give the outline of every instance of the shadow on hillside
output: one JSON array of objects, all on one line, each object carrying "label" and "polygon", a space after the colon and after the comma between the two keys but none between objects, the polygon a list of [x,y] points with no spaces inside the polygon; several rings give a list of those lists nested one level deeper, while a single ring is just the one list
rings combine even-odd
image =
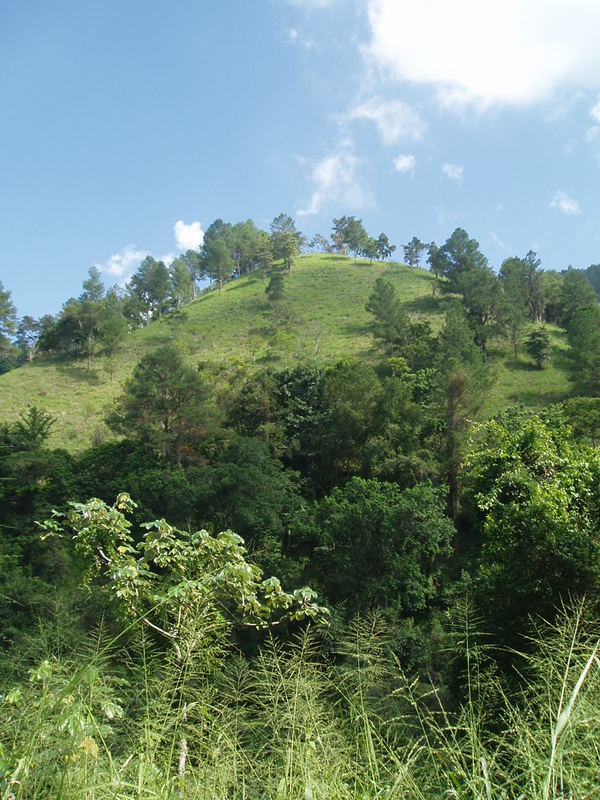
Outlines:
[{"label": "shadow on hillside", "polygon": [[185,308],[180,308],[170,312],[169,314],[164,316],[163,320],[160,320],[167,326],[177,326],[185,324],[189,321],[189,314]]},{"label": "shadow on hillside", "polygon": [[380,262],[370,262],[363,260],[353,260],[353,258],[350,262],[353,266],[360,267],[370,270],[374,270]]},{"label": "shadow on hillside", "polygon": [[571,371],[573,366],[569,355],[569,350],[566,350],[557,346],[552,346],[551,351],[551,362],[555,367],[564,371],[569,374]]},{"label": "shadow on hillside", "polygon": [[267,324],[260,326],[256,326],[252,328],[248,329],[247,336],[243,338],[252,337],[258,337],[266,339],[273,331],[273,330],[269,324]]},{"label": "shadow on hillside", "polygon": [[353,259],[347,256],[331,254],[326,254],[326,262],[328,266],[332,264],[342,265],[346,266],[354,264],[358,264],[361,262],[354,262]]},{"label": "shadow on hillside", "polygon": [[532,390],[523,390],[513,393],[509,397],[510,400],[516,402],[535,408],[541,408],[556,403],[562,402],[570,396],[570,392],[561,392],[549,390],[547,391],[540,391],[539,388]]},{"label": "shadow on hillside", "polygon": [[143,350],[140,351],[139,358],[148,350],[154,351],[171,344],[183,333],[187,333],[187,327],[185,323],[179,323],[171,324],[165,323],[163,327],[152,331],[152,336],[148,336],[145,340]]},{"label": "shadow on hillside", "polygon": [[436,293],[435,298],[431,293],[402,302],[404,306],[409,312],[414,311],[418,313],[433,314],[444,315],[453,304],[461,300],[457,294],[450,292],[441,291]]},{"label": "shadow on hillside", "polygon": [[76,382],[93,386],[99,385],[103,382],[99,371],[92,366],[89,371],[85,365],[75,364],[61,364],[57,365],[57,371],[66,377]]},{"label": "shadow on hillside", "polygon": [[[259,275],[249,274],[251,275],[245,275],[240,278],[235,279],[227,283],[227,289],[228,293],[244,288],[250,285],[263,282]],[[265,278],[265,287],[267,282]]]},{"label": "shadow on hillside", "polygon": [[420,297],[417,297],[402,304],[408,312],[416,312],[426,314],[433,314],[438,313],[442,310],[439,297],[434,298],[430,296],[424,296]]},{"label": "shadow on hillside", "polygon": [[368,323],[353,322],[349,322],[343,325],[343,330],[344,332],[354,336],[365,336],[371,334],[373,330],[373,325]]},{"label": "shadow on hillside", "polygon": [[505,367],[510,371],[517,372],[515,371],[533,373],[539,373],[540,369],[536,366],[534,362],[530,360],[523,360],[527,357],[519,354],[516,360],[513,355],[505,359]]},{"label": "shadow on hillside", "polygon": [[[519,353],[516,360],[512,355],[505,359],[505,365],[508,370],[515,371],[533,373],[541,373],[539,368],[525,353]],[[551,349],[551,357],[549,365],[568,374],[571,368],[568,351],[554,345]],[[497,349],[493,352],[490,348],[489,355],[502,356],[502,352]]]}]

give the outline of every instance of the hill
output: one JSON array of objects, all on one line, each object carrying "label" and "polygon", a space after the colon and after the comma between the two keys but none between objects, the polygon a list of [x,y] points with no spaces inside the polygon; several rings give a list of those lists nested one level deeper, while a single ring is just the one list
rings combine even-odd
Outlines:
[{"label": "hill", "polygon": [[[256,272],[225,285],[221,294],[209,290],[184,309],[131,334],[115,360],[111,382],[107,357],[96,356],[89,371],[84,361],[69,361],[56,357],[38,359],[0,377],[1,419],[15,419],[29,402],[57,417],[49,444],[77,451],[112,435],[103,422],[107,410],[142,355],[173,340],[181,345],[190,363],[205,361],[227,364],[253,370],[268,366],[283,367],[302,359],[325,366],[349,355],[374,362],[382,353],[371,332],[372,317],[364,308],[376,278],[383,276],[394,285],[411,318],[429,320],[435,330],[440,329],[450,296],[432,297],[434,277],[428,272],[392,262],[376,263],[334,255],[319,255],[302,256],[285,282],[286,299],[293,317],[292,333],[270,334],[267,313],[266,284]],[[516,362],[508,347],[499,340],[490,350],[489,360],[496,379],[484,412],[489,415],[508,404],[518,402],[535,407],[562,400],[570,394],[565,361],[566,344],[563,331],[551,327],[553,356],[551,366],[540,372],[522,354]]]}]

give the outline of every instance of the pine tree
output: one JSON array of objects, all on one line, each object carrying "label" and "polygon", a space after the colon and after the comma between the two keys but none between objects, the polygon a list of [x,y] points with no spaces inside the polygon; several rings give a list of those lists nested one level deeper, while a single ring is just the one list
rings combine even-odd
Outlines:
[{"label": "pine tree", "polygon": [[395,344],[407,329],[408,325],[408,320],[407,316],[402,308],[393,285],[379,276],[375,282],[374,287],[364,308],[375,316],[375,335],[387,342],[393,354]]},{"label": "pine tree", "polygon": [[427,243],[422,242],[418,237],[413,237],[409,243],[403,246],[403,253],[405,261],[412,269],[420,266],[420,262],[422,255],[428,247]]},{"label": "pine tree", "polygon": [[570,358],[572,366],[572,379],[579,394],[596,396],[600,394],[600,306],[596,304],[576,312],[571,320],[568,331],[568,339],[570,347]]},{"label": "pine tree", "polygon": [[266,288],[265,292],[271,304],[279,303],[284,298],[284,279],[280,270],[272,270],[269,281]]},{"label": "pine tree", "polygon": [[538,327],[531,332],[528,337],[525,345],[527,353],[531,356],[539,369],[542,369],[550,360],[550,338],[547,330],[543,327]]},{"label": "pine tree", "polygon": [[104,285],[101,278],[100,270],[96,266],[92,266],[88,271],[88,277],[83,283],[83,291],[80,297],[81,302],[86,301],[93,303],[99,303],[102,299],[104,295]]},{"label": "pine tree", "polygon": [[439,411],[443,423],[445,471],[449,489],[448,508],[450,515],[455,519],[458,509],[459,471],[465,437],[477,411],[482,405],[489,382],[489,376],[484,363],[482,353],[476,343],[462,308],[457,304],[447,312],[444,326],[439,335],[438,369]]},{"label": "pine tree", "polygon": [[16,309],[11,299],[11,295],[10,291],[4,289],[2,282],[0,282],[0,353],[6,351],[10,344],[10,336],[15,332],[16,316]]},{"label": "pine tree", "polygon": [[107,292],[102,309],[102,316],[98,330],[98,338],[102,345],[104,352],[109,356],[110,379],[112,383],[113,376],[114,356],[123,344],[127,329],[127,323],[123,315],[123,305],[115,290],[112,289]]}]

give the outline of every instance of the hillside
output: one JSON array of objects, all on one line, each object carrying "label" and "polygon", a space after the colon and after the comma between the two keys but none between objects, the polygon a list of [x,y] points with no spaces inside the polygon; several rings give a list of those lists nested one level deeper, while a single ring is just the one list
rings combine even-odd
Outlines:
[{"label": "hillside", "polygon": [[[76,451],[111,435],[104,423],[105,412],[140,358],[154,348],[171,340],[181,344],[191,364],[201,360],[237,364],[250,370],[268,366],[283,367],[300,359],[326,365],[348,355],[374,361],[381,354],[371,332],[371,316],[364,307],[376,278],[382,276],[392,283],[413,319],[429,319],[436,330],[440,327],[449,297],[432,298],[433,276],[426,271],[395,263],[372,263],[334,255],[311,255],[300,258],[285,283],[286,298],[293,315],[293,333],[273,337],[269,334],[264,281],[255,273],[225,285],[220,295],[215,291],[207,292],[183,310],[130,335],[115,360],[112,382],[107,358],[97,355],[88,371],[85,362],[67,361],[57,358],[40,358],[0,377],[1,419],[13,419],[31,402],[58,418],[49,444]],[[519,402],[536,407],[566,398],[569,391],[564,355],[566,346],[563,332],[553,328],[553,365],[540,372],[522,355],[517,362],[502,341],[490,349],[490,362],[496,379],[484,413],[490,414],[510,403]]]}]

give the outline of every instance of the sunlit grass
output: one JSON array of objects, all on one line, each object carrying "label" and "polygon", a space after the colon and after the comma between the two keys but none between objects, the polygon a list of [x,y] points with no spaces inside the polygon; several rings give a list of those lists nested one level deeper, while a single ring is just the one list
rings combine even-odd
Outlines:
[{"label": "sunlit grass", "polygon": [[[310,255],[300,258],[285,280],[286,301],[292,318],[289,331],[274,338],[270,328],[269,309],[265,293],[266,282],[256,273],[225,285],[221,294],[214,290],[206,293],[179,314],[171,315],[129,336],[114,362],[112,382],[107,358],[98,354],[87,371],[85,360],[67,362],[56,358],[42,358],[0,377],[0,419],[15,419],[29,402],[58,418],[48,444],[77,451],[111,436],[104,422],[106,412],[142,355],[171,340],[180,343],[189,362],[223,362],[248,371],[267,366],[282,368],[301,361],[325,365],[351,355],[376,364],[382,353],[371,332],[371,316],[364,307],[377,276],[390,280],[412,318],[429,320],[435,332],[441,327],[450,296],[431,296],[435,278],[428,272],[392,262],[380,263],[333,255]],[[493,343],[489,359],[496,379],[483,413],[488,415],[511,403],[522,402],[535,408],[565,398],[569,392],[564,353],[566,346],[563,332],[552,328],[553,358],[550,367],[537,371],[522,352],[516,363],[507,344]]]},{"label": "sunlit grass", "polygon": [[510,347],[503,343],[498,343],[490,351],[490,365],[495,378],[485,405],[485,416],[489,416],[513,403],[521,403],[536,410],[553,403],[561,402],[571,396],[572,388],[568,375],[566,333],[555,326],[547,325],[551,338],[551,361],[544,369],[538,369],[521,344],[516,361]]},{"label": "sunlit grass", "polygon": [[[308,630],[286,645],[267,642],[256,659],[248,660],[234,654],[204,652],[176,665],[144,638],[128,640],[129,656],[118,653],[124,646],[97,636],[72,655],[50,653],[4,684],[0,705],[0,797],[4,800],[28,800],[51,797],[57,800],[155,798],[299,800],[354,800],[380,797],[431,800],[440,798],[561,800],[598,795],[600,671],[598,634],[584,623],[581,606],[538,628],[528,655],[512,654],[518,676],[508,687],[494,670],[467,615],[452,647],[464,665],[462,701],[452,711],[445,709],[434,684],[404,673],[402,664],[386,649],[386,629],[376,616],[352,622],[334,646],[335,659],[324,659],[318,639]],[[187,759],[183,771],[179,755],[185,738]]]}]

